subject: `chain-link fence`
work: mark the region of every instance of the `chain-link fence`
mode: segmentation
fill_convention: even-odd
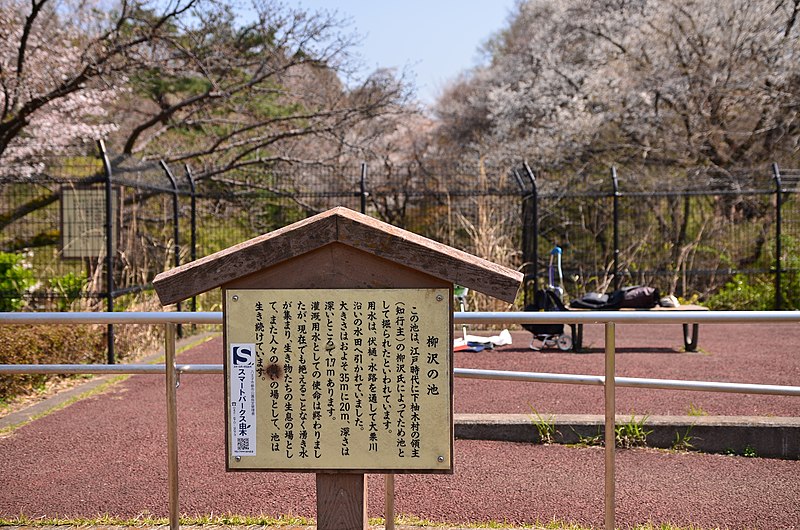
[[[155,274],[336,206],[345,206],[485,258],[526,272],[526,295],[546,282],[550,249],[557,245],[563,249],[565,287],[570,296],[635,284],[653,285],[666,294],[704,299],[738,274],[775,283],[777,308],[782,306],[781,275],[798,273],[795,255],[800,219],[796,198],[800,173],[775,167],[739,172],[695,171],[652,175],[618,174],[537,175],[525,166],[509,171],[477,164],[411,164],[400,167],[376,164],[337,168],[278,163],[228,177],[193,177],[189,167],[140,160],[110,153],[45,159],[36,173],[16,173],[5,167],[0,178],[0,303],[3,310],[67,309],[78,304],[105,309],[125,307],[130,295],[148,289]],[[191,303],[191,308],[219,309],[219,295],[213,293]],[[472,309],[502,309],[477,296],[471,300]]]
[[[648,285],[659,288],[662,293],[703,300],[738,275],[777,285],[773,295],[775,308],[785,308],[786,286],[780,287],[781,277],[798,273],[795,249],[799,240],[797,195],[800,173],[796,170],[781,170],[775,167],[733,172],[695,170],[656,175],[617,174],[615,168],[607,175],[577,175],[565,183],[542,178],[535,195],[537,217],[538,257],[526,260],[529,283],[541,286],[549,250],[558,244],[563,250],[565,288],[574,296],[590,291],[604,292],[628,285]],[[789,293],[796,301],[798,293]]]

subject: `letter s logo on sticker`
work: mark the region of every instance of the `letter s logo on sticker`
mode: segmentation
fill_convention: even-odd
[[[253,361],[252,360],[252,348],[248,345],[232,345],[233,366],[247,365],[251,365]]]

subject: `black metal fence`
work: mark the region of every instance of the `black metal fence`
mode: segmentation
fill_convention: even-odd
[[[531,187],[524,214],[537,238],[526,238],[523,261],[528,285],[532,287],[543,283],[547,254],[557,244],[564,250],[564,278],[567,291],[578,295],[588,291],[604,292],[621,286],[641,284],[658,287],[662,293],[704,300],[737,275],[774,282],[774,309],[786,309],[787,286],[781,278],[797,274],[796,249],[800,237],[797,198],[800,170],[781,170],[775,163],[770,169],[720,173],[706,169],[653,177],[638,175],[618,175],[614,167],[607,175],[577,175],[565,184],[562,179],[557,188],[542,178],[548,189],[542,190],[530,169],[523,168]],[[790,296],[796,303],[798,293],[790,292]]]
[[[774,308],[788,308],[786,276],[800,273],[794,257],[800,241],[800,211],[796,201],[800,171],[771,168],[734,172],[701,170],[635,175],[613,169],[607,174],[536,175],[525,165],[512,170],[465,164],[411,164],[400,167],[376,164],[339,168],[274,164],[226,179],[194,179],[190,168],[143,162],[106,152],[100,144],[99,155],[47,159],[36,172],[18,173],[7,167],[0,174],[0,310],[69,309],[77,304],[107,310],[128,308],[134,294],[147,290],[155,274],[340,204],[502,264],[522,270],[526,278],[525,298],[546,281],[551,249],[557,245],[563,249],[565,287],[570,296],[633,284],[648,284],[680,297],[705,299],[738,274],[774,284]],[[191,308],[219,309],[219,297],[212,294],[191,302]],[[503,309],[478,296],[471,299],[472,309]]]

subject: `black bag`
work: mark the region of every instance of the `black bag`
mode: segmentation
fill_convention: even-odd
[[[596,310],[617,310],[621,308],[624,300],[624,290],[613,291],[611,294],[602,294],[591,292],[586,294],[579,299],[573,300],[570,305],[572,308],[576,308]]]
[[[651,308],[656,306],[660,297],[659,291],[653,287],[643,286],[634,286],[623,289],[624,295],[622,305],[623,308],[635,308],[640,309],[647,308]]]
[[[592,292],[588,293],[579,299],[573,300],[570,305],[572,308],[576,308],[598,310],[617,310],[623,308],[651,308],[656,306],[660,297],[659,291],[653,287],[643,286],[633,286],[614,291],[610,294],[601,294]]]
[[[534,303],[526,306],[523,311],[567,311],[567,309],[558,295],[553,289],[540,289],[535,292],[534,299]],[[562,335],[564,328],[564,324],[523,324],[522,327],[536,336],[545,336]]]

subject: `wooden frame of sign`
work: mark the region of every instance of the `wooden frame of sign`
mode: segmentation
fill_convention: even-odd
[[[222,287],[225,321],[226,466],[228,470],[304,471],[317,473],[317,527],[322,528],[367,528],[365,473],[452,473],[453,460],[453,322],[453,283],[512,302],[521,282],[522,274],[344,208],[336,208],[159,275],[153,285],[165,306],[217,287]]]
[[[351,289],[271,289],[225,288],[225,303],[227,467],[229,471],[277,470],[288,471],[382,473],[452,473],[453,420],[452,333],[452,292],[449,284],[434,288]]]

